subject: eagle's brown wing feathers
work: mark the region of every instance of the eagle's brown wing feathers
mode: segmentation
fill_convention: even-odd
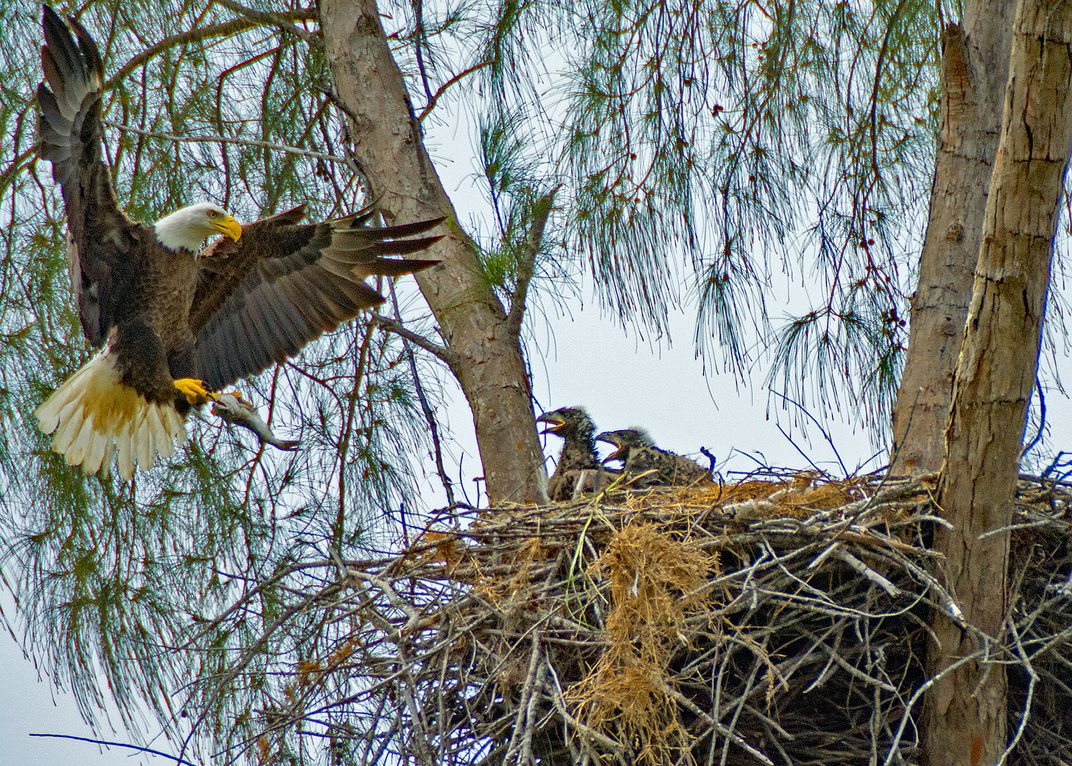
[[[114,296],[124,294],[123,283],[129,276],[123,260],[144,233],[141,226],[130,221],[119,208],[108,169],[101,159],[102,127],[100,93],[103,81],[103,64],[97,47],[82,26],[72,18],[69,26],[46,4],[43,8],[44,44],[41,57],[46,80],[39,85],[37,95],[41,111],[40,132],[40,157],[51,161],[53,177],[60,185],[64,199],[69,231],[68,254],[72,286],[77,302],[81,324],[89,341],[97,347],[103,342],[115,320]]]
[[[212,388],[219,388],[293,356],[309,342],[355,316],[360,310],[380,304],[385,298],[361,279],[374,275],[396,276],[415,272],[438,262],[384,257],[422,251],[440,238],[399,239],[429,230],[443,219],[386,227],[366,226],[374,213],[367,209],[339,220],[316,224],[298,224],[304,212],[302,207],[247,225],[239,242],[222,239],[203,255],[198,287],[189,324],[196,338],[195,355],[197,373]]]

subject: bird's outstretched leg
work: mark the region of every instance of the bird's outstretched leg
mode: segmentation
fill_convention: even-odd
[[[239,402],[251,408],[252,404],[245,399],[238,390],[219,393],[210,391],[206,388],[203,380],[192,378],[181,378],[174,381],[175,388],[186,398],[190,405],[195,406],[202,405],[210,401],[216,401],[222,396],[226,395],[235,397]]]
[[[191,378],[182,378],[174,381],[175,388],[186,398],[190,405],[196,406],[204,404],[217,398],[217,395],[210,391],[206,388],[203,380]]]

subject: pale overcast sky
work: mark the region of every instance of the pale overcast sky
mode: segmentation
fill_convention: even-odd
[[[741,386],[729,375],[705,375],[692,350],[693,317],[682,311],[673,316],[673,346],[639,341],[599,314],[590,288],[581,287],[587,305],[573,308],[571,316],[550,318],[554,343],[537,350],[545,357],[533,359],[534,391],[539,403],[546,408],[580,404],[588,408],[600,430],[639,425],[646,428],[661,446],[683,453],[696,453],[704,445],[722,461],[735,449],[761,454],[767,464],[807,468],[807,463],[781,432],[768,411],[768,392],[762,387],[767,367],[760,365],[752,379]],[[166,760],[115,749],[100,754],[92,744],[28,738],[30,732],[94,736],[81,721],[69,696],[38,681],[36,672],[6,632],[0,640],[0,766],[65,763],[93,766],[173,763]],[[473,189],[473,175],[477,170],[471,152],[475,143],[463,118],[450,124],[426,122],[437,165],[464,221],[481,212],[483,195]],[[872,438],[852,412],[828,425],[833,441],[850,471],[873,455]],[[465,404],[456,396],[443,413],[457,441],[450,450],[456,460],[462,454],[469,478],[479,470],[472,433],[471,417]],[[1067,399],[1052,391],[1047,399],[1053,444],[1072,447],[1072,412]],[[818,431],[792,428],[793,438],[819,466],[838,472],[835,454]],[[549,337],[542,317],[530,317],[537,340]],[[743,471],[755,466],[748,458],[738,457],[729,466]],[[99,738],[130,741],[128,733],[101,731]],[[545,447],[548,455],[556,455],[561,442],[552,436]],[[1067,358],[1061,360],[1066,380],[1072,380]],[[783,413],[779,423],[789,431],[792,420]],[[869,470],[885,462],[882,456],[865,467]],[[10,614],[11,600],[3,600],[4,612]],[[429,464],[429,483],[434,483],[434,468]],[[432,496],[429,508],[439,501]],[[165,742],[156,746],[171,750]]]

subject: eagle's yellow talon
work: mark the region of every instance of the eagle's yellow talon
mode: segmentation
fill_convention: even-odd
[[[191,405],[200,405],[216,398],[216,395],[209,391],[205,388],[204,381],[191,378],[182,378],[174,381],[175,388],[184,396]]]

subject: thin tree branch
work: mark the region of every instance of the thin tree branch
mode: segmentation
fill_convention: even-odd
[[[422,85],[427,99],[431,101],[432,95],[426,66],[424,58],[424,53],[427,37],[424,27],[423,10],[423,0],[415,0],[414,7],[415,17],[415,30],[414,34],[415,44],[415,54]]]
[[[267,26],[274,26],[311,44],[320,45],[320,35],[297,26],[292,23],[296,14],[303,14],[304,18],[296,19],[301,20],[316,19],[318,15],[316,9],[312,8],[288,13],[276,13],[259,11],[240,4],[231,0],[214,0],[215,4],[223,7],[233,12]]]
[[[183,143],[209,143],[234,144],[258,147],[334,162],[352,165],[352,160],[345,157],[262,140],[214,135],[185,136],[161,132],[150,131],[110,121],[104,121],[105,125],[121,131],[172,142]]]
[[[392,332],[434,355],[449,366],[454,364],[455,358],[450,349],[434,342],[404,327],[399,320],[375,312],[372,317],[384,330]]]
[[[419,124],[430,114],[443,94],[451,87],[456,84],[469,75],[492,64],[492,60],[485,60],[466,69],[458,73],[449,79],[432,94],[424,108],[416,119]]]
[[[346,138],[353,144],[354,140],[351,130],[351,126],[361,124],[361,120],[338,96],[332,88],[328,86],[320,89],[321,93],[348,119],[343,121]],[[368,178],[368,174],[361,165],[355,152],[351,152],[349,160],[367,193],[372,194],[371,184]]]
[[[839,453],[832,437],[826,427],[812,414],[801,404],[783,393],[770,388],[771,393],[781,398],[784,402],[789,403],[794,405],[818,428],[824,439],[830,446],[838,462],[844,477],[847,477],[851,475],[846,466]],[[787,439],[790,437],[781,429],[780,429]]]
[[[2,171],[0,171],[0,194],[2,194],[7,187],[22,170],[34,161],[34,156],[38,150],[38,146],[35,142],[34,144],[14,158],[10,164]]]
[[[97,739],[71,735],[40,733],[29,733],[28,737],[43,738],[51,738],[71,740],[100,745],[132,749],[141,752],[160,756],[169,759],[182,766],[197,766],[196,764],[165,752],[142,746],[120,742]]]
[[[150,46],[121,66],[105,84],[106,90],[124,79],[139,67],[145,64],[166,50],[176,46],[217,37],[225,37],[261,26],[261,23],[249,18],[242,18],[207,26],[199,27],[169,36]],[[315,11],[309,10],[300,10],[271,15],[287,21],[303,21],[317,18]]]
[[[424,417],[428,426],[433,446],[433,455],[439,477],[447,498],[449,505],[453,506],[456,502],[453,489],[453,483],[446,471],[444,464],[439,430],[435,415],[428,401],[419,375],[415,357],[409,339],[401,335],[404,351],[414,384],[416,394]],[[392,282],[390,289],[391,302],[396,321],[401,322],[401,314],[394,284]]]
[[[542,245],[544,231],[559,187],[557,186],[548,193],[537,200],[533,207],[534,213],[527,239],[526,247],[518,265],[517,278],[506,323],[507,328],[516,335],[520,334],[527,298],[528,289],[535,270],[535,262]]]

